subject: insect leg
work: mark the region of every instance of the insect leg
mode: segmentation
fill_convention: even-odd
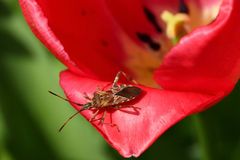
[[[121,75],[122,75],[129,81],[135,84],[139,84],[137,82],[128,76],[127,75],[125,72],[121,71],[119,71],[116,75],[112,85],[112,88],[117,88],[117,82],[118,82]]]
[[[125,72],[120,71],[123,76],[129,81],[135,84],[138,84],[137,81],[128,76],[127,75]]]
[[[95,111],[93,115],[89,120],[89,122],[93,122],[91,121],[95,120],[95,118],[99,112],[100,111],[99,108],[96,112]]]
[[[94,114],[89,121],[91,122],[95,121],[100,120],[100,124],[103,124],[104,120],[106,116],[106,109],[104,112],[101,118],[95,119],[96,116],[99,111],[98,109]]]
[[[106,110],[105,110],[102,117],[101,116],[100,123],[103,124],[106,116]]]
[[[118,110],[119,109],[123,106],[120,105],[117,105],[113,107]]]
[[[88,96],[86,92],[83,92],[83,97],[88,100],[91,101],[92,99]]]
[[[117,125],[117,124],[110,123],[106,123],[104,122],[106,115],[107,111],[105,110],[102,117],[100,119],[100,124],[109,125],[112,127],[116,127],[118,131],[119,133],[120,131],[120,130],[118,126]]]
[[[125,105],[125,106],[130,108],[142,110],[141,109],[140,107],[136,107],[132,105]]]
[[[116,88],[117,86],[117,82],[119,81],[120,75],[122,71],[119,71],[116,75],[112,85],[112,88]]]
[[[127,105],[121,106],[123,105],[116,105],[118,106],[114,106],[114,108],[120,110],[118,109],[125,108],[130,108],[142,110],[141,109],[140,107],[136,107],[132,105]]]
[[[106,125],[110,125],[112,127],[116,127],[118,132],[120,132],[120,130],[118,126],[116,125],[118,124],[108,123],[100,123]]]

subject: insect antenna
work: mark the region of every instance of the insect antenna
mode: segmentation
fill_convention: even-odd
[[[83,108],[81,109],[68,118],[64,123],[59,129],[58,131],[61,132],[62,130],[70,120],[80,113],[82,111],[87,109],[85,108]]]
[[[79,106],[83,106],[84,105],[76,102],[74,102],[59,95],[51,91],[48,91],[49,93],[64,100],[77,105]]]

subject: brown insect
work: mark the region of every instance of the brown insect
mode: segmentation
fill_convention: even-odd
[[[124,72],[120,71],[119,71],[115,77],[111,87],[110,88],[106,90],[102,90],[98,89],[93,93],[93,97],[91,98],[85,93],[84,92],[84,96],[89,102],[82,104],[71,101],[56,94],[50,91],[49,92],[54,95],[66,101],[68,101],[79,106],[83,107],[66,120],[64,124],[60,127],[59,132],[63,129],[66,124],[75,116],[79,113],[85,110],[95,110],[92,117],[88,120],[91,122],[91,121],[100,120],[101,125],[102,124],[108,124],[112,126],[116,126],[118,128],[116,124],[108,123],[104,123],[104,121],[106,114],[108,108],[113,108],[118,109],[122,107],[123,103],[130,101],[134,99],[138,96],[139,96],[142,91],[141,89],[135,86],[124,84],[117,84],[121,75],[123,75],[126,79],[130,81],[130,80]],[[95,119],[98,114],[100,111],[104,111],[102,117],[99,119]],[[135,80],[131,80],[132,82],[136,84]],[[133,108],[137,108],[138,107],[130,106]]]

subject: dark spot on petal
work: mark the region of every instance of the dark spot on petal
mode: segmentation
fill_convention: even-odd
[[[182,13],[189,14],[189,9],[184,0],[179,0],[179,12]]]
[[[144,12],[146,16],[149,21],[150,23],[151,21],[151,23],[157,31],[157,32],[161,33],[162,31],[162,29],[158,23],[155,16],[148,8],[144,7]]]
[[[86,16],[87,14],[86,10],[82,9],[81,11],[80,9],[80,15],[82,16]]]
[[[103,47],[107,47],[109,45],[108,41],[104,40],[101,40],[100,42]]]
[[[161,49],[161,45],[159,43],[153,42],[151,43],[149,43],[150,48],[154,50],[155,51],[157,51]]]

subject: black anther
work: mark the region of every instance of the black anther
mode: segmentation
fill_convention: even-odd
[[[189,9],[184,0],[179,0],[179,12],[182,13],[189,14]]]
[[[161,33],[162,31],[162,29],[158,23],[155,16],[148,8],[144,7],[144,12],[146,16],[149,21],[150,22],[151,22],[154,27],[157,31],[157,32]]]

